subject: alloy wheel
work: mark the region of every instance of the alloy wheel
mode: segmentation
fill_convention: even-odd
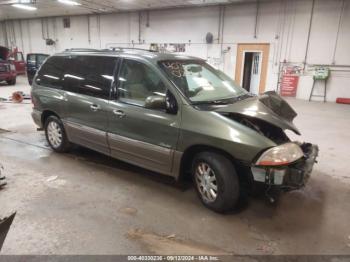
[[[58,123],[54,122],[56,121],[52,121],[48,124],[47,131],[48,139],[50,143],[54,148],[59,148],[62,143],[62,130]]]
[[[196,167],[195,172],[195,179],[197,187],[201,196],[203,200],[209,203],[215,201],[217,197],[218,191],[217,180],[215,174],[213,170],[208,164],[204,162],[200,162]]]

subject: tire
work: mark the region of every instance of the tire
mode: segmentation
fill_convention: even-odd
[[[196,155],[192,164],[192,177],[197,194],[203,204],[208,208],[216,212],[223,213],[234,210],[238,203],[240,192],[239,180],[234,166],[231,160],[225,156],[219,153],[209,151],[205,152],[202,152]],[[210,193],[204,189],[204,187],[209,188]],[[215,191],[215,185],[216,187],[216,194],[213,194],[213,189]],[[207,172],[210,170],[206,167],[209,167],[211,171]],[[202,180],[199,179],[201,175]],[[213,178],[213,177],[215,177],[215,183]]]
[[[15,85],[16,83],[16,78],[6,81],[8,85]]]
[[[71,145],[66,135],[66,133],[63,124],[59,118],[55,116],[49,116],[46,120],[44,125],[45,133],[47,141],[52,149],[56,152],[63,153],[69,151]]]

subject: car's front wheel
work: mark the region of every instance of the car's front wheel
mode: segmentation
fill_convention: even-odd
[[[55,116],[49,116],[45,122],[45,130],[46,138],[50,146],[54,151],[62,153],[62,152],[66,152],[69,150],[70,146],[70,142],[69,142],[65,132],[63,124],[59,118]]]
[[[207,151],[209,152],[202,152],[196,155],[193,161],[192,168],[192,175],[196,191],[203,204],[207,207],[217,212],[225,212],[233,210],[236,206],[239,198],[240,190],[239,181],[233,163],[229,158],[222,154],[215,152]]]

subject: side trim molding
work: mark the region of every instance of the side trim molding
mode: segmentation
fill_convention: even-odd
[[[68,138],[73,142],[80,145],[85,146],[102,153],[132,164],[157,172],[174,177],[176,180],[180,176],[180,170],[181,160],[183,153],[170,148],[141,141],[110,133],[63,119],[62,121],[65,127]]]
[[[166,157],[172,156],[174,150],[160,146],[141,141],[129,138],[111,133],[107,133],[108,138],[111,150],[115,150],[124,153],[129,154],[138,158],[142,158],[160,165],[165,163],[161,159],[157,159],[151,156],[162,155]],[[146,156],[141,152],[151,152],[151,155]],[[126,149],[123,145],[127,146],[129,150]],[[131,151],[130,149],[135,149]]]

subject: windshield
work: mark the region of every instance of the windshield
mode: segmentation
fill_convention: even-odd
[[[247,94],[247,91],[235,84],[232,79],[231,79],[222,72],[215,69],[203,61],[186,61],[174,60],[172,61],[164,61],[160,62],[161,67],[167,74],[173,82],[187,97],[192,102],[208,102],[234,98]]]

